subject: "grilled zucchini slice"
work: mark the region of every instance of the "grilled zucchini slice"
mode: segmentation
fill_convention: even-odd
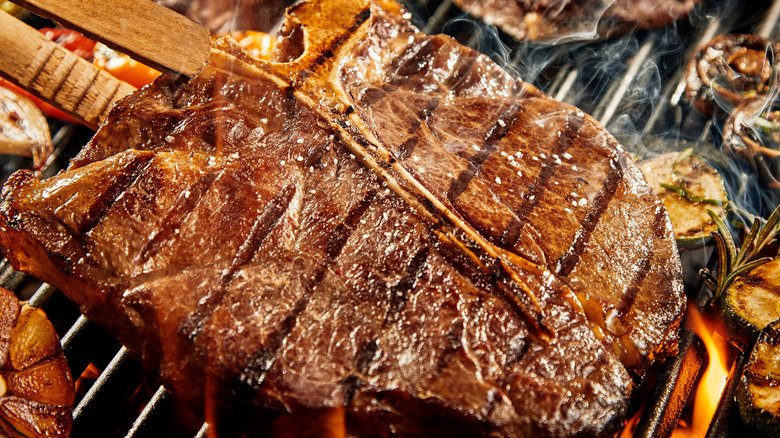
[[[744,423],[769,436],[780,436],[780,320],[771,323],[762,330],[745,367],[740,384],[737,390],[737,399],[742,419]]]
[[[737,278],[725,291],[718,301],[717,306],[720,310],[723,319],[727,337],[741,350],[763,329],[772,322],[780,318],[780,257],[775,257],[770,261],[753,269]]]
[[[711,233],[718,228],[708,214],[707,209],[714,211],[721,218],[725,217],[725,207],[728,203],[725,187],[721,176],[701,158],[693,154],[691,148],[684,151],[668,153],[640,161],[639,166],[651,186],[656,192],[668,211],[679,250],[695,249],[707,245],[711,239]]]

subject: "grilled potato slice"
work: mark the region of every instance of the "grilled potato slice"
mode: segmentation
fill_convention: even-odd
[[[780,257],[776,257],[772,260],[753,269],[746,274],[739,277],[727,288],[717,304],[723,317],[726,334],[729,340],[742,350],[754,336],[772,322],[780,318]]]
[[[780,436],[780,319],[768,325],[762,330],[745,367],[740,384],[737,390],[737,399],[743,421],[768,436]]]
[[[701,158],[692,154],[691,149],[681,152],[673,152],[642,160],[639,165],[650,185],[656,192],[668,210],[679,249],[683,250],[703,247],[711,240],[711,233],[718,228],[708,214],[707,209],[713,210],[720,218],[725,217],[725,207],[728,203],[725,187],[721,176]]]
[[[34,308],[25,303],[20,303],[12,292],[0,288],[0,370],[0,436],[21,436],[33,438],[44,437],[64,437],[69,436],[72,422],[72,411],[75,398],[74,383],[66,360],[62,352],[59,339],[51,323],[41,309]]]

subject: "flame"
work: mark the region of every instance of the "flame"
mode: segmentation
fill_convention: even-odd
[[[692,399],[693,403],[692,417],[686,420],[680,419],[671,436],[673,438],[698,438],[705,437],[723,391],[726,385],[730,369],[729,354],[733,347],[714,329],[715,325],[704,317],[697,309],[695,305],[689,305],[687,319],[689,327],[704,343],[709,357],[707,368],[701,376]],[[644,410],[644,405],[639,408],[638,412],[626,421],[619,438],[631,438],[634,434],[638,423]]]
[[[638,423],[644,410],[644,406],[642,406],[637,413],[632,416],[625,424],[623,428],[619,438],[631,438],[635,431]]]
[[[672,434],[672,438],[696,438],[705,436],[722,393],[727,381],[730,367],[728,361],[729,351],[731,347],[727,340],[716,332],[713,324],[706,320],[694,306],[688,306],[688,319],[690,328],[705,344],[709,358],[709,363],[696,389],[693,408],[693,414],[690,424],[677,426]]]
[[[75,390],[77,394],[81,394],[86,393],[89,388],[100,375],[101,371],[94,363],[90,363],[78,378],[74,384]]]

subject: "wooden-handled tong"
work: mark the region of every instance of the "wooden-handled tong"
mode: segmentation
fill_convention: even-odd
[[[68,28],[80,31],[87,36],[165,73],[191,76],[200,71],[208,59],[210,47],[210,35],[207,29],[183,16],[149,0],[113,0],[85,2],[81,0],[14,0],[20,5],[42,16],[50,18]],[[116,101],[133,91],[134,87],[114,77],[47,39],[41,33],[8,14],[0,12],[0,46],[5,48],[0,61],[0,75],[94,128],[100,124]]]

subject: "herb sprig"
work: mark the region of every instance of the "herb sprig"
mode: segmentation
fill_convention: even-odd
[[[721,201],[716,199],[706,198],[694,195],[691,193],[683,186],[684,182],[680,181],[679,185],[674,185],[666,183],[660,183],[661,187],[675,192],[680,199],[684,199],[689,202],[696,204],[700,203],[720,206],[724,206],[728,202]]]
[[[738,251],[733,237],[723,221],[712,211],[708,209],[708,213],[717,226],[717,231],[713,232],[713,236],[716,243],[718,258],[717,274],[714,276],[708,272],[703,273],[705,284],[713,290],[715,299],[719,298],[736,277],[761,265],[770,261],[771,257],[757,258],[766,245],[772,241],[778,232],[778,223],[780,219],[780,206],[778,206],[762,226],[762,218],[755,218],[749,232]]]

